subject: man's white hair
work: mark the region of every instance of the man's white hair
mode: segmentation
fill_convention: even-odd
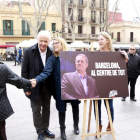
[[[51,35],[49,31],[42,30],[38,33],[37,38],[38,41],[40,35],[47,36],[49,38],[49,42],[51,39]]]

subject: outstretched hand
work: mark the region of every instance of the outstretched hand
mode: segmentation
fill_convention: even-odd
[[[127,53],[124,51],[120,51],[121,54],[124,55],[126,62],[127,62],[129,58],[128,57]]]
[[[32,79],[31,80],[30,79],[31,83],[33,89],[35,87],[37,83],[36,79]]]

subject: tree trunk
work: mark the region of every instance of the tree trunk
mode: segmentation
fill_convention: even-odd
[[[75,40],[75,32],[71,32],[72,34],[72,42],[76,41]]]

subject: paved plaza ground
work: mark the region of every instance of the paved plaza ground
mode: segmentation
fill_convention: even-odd
[[[23,90],[17,88],[11,85],[7,84],[7,90],[10,101],[15,113],[10,117],[6,120],[6,131],[8,139],[9,140],[37,140],[37,135],[35,129],[33,125],[32,113],[30,105],[30,99],[26,98],[23,92]],[[136,94],[137,102],[131,101],[128,96],[125,102],[121,102],[121,98],[118,98],[114,99],[114,109],[115,113],[114,117],[115,119],[113,124],[115,132],[115,136],[116,140],[140,140],[140,79],[139,77],[136,86]],[[58,111],[56,110],[55,103],[54,99],[52,97],[51,104],[51,108],[50,125],[49,130],[56,134],[55,140],[61,140],[60,135],[60,130],[58,120]],[[73,126],[72,111],[71,106],[69,103],[67,107],[66,120],[66,130],[67,140],[81,140],[80,134],[80,135],[75,135],[73,131]],[[108,123],[108,119],[105,107],[104,108],[104,103],[102,103],[102,116],[103,130],[101,131],[106,131],[106,128]],[[21,71],[21,66],[17,65],[18,66],[13,66],[15,62],[3,62],[6,63],[16,74],[20,75]],[[91,132],[96,132],[96,126],[93,109],[92,107],[91,129],[90,133]],[[81,133],[82,131],[83,115],[83,101],[80,105],[80,119],[79,126]],[[113,135],[109,134],[101,137],[100,140],[112,140],[112,136]],[[94,136],[90,136],[92,137],[85,138],[85,140],[97,140]],[[45,138],[45,140],[50,140],[49,138]]]

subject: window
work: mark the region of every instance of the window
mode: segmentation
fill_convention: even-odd
[[[111,39],[115,38],[114,37],[114,34],[112,32],[111,34]]]
[[[95,27],[93,26],[91,26],[91,34],[95,34]]]
[[[117,32],[117,42],[120,42],[120,32]]]
[[[104,0],[100,0],[100,8],[104,8]]]
[[[91,20],[94,24],[96,21],[96,12],[95,11],[91,11]]]
[[[133,32],[130,32],[130,42],[133,42]]]
[[[68,27],[68,33],[71,33],[70,29]],[[71,25],[71,26],[73,30],[73,25]]]
[[[82,34],[82,25],[78,25],[78,33],[81,34]]]
[[[104,12],[100,12],[100,23],[103,22],[104,22]]]
[[[77,10],[79,11],[78,20],[79,21],[83,21],[84,17],[83,19],[83,10],[81,9]]]
[[[40,32],[41,30],[45,30],[45,22],[43,22],[39,30],[37,31]]]
[[[3,34],[6,35],[13,35],[13,20],[3,20]]]
[[[83,0],[79,0],[79,5],[83,5]]]
[[[52,23],[52,31],[56,31],[56,23]]]
[[[22,20],[22,35],[30,35],[30,28],[27,22],[26,22]]]
[[[70,15],[71,14],[70,20],[73,21],[73,11],[72,11],[72,8],[68,8],[68,15]],[[71,14],[72,13],[72,14]]]

